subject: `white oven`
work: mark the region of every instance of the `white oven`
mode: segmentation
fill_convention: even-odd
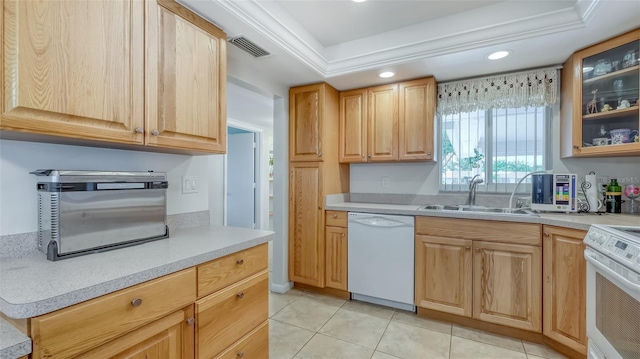
[[[640,359],[640,227],[592,225],[584,240],[587,247],[584,254],[587,261],[587,332],[589,339],[588,359]]]

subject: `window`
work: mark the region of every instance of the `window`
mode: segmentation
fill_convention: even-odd
[[[473,176],[479,175],[485,182],[478,186],[478,191],[499,192],[510,193],[518,181],[529,172],[551,168],[550,160],[551,146],[550,136],[551,132],[551,109],[547,106],[493,109],[470,111],[439,116],[441,132],[441,157],[440,162],[441,174],[440,191],[466,191]],[[527,186],[517,189],[523,192],[527,191]],[[530,179],[522,184],[528,183]]]

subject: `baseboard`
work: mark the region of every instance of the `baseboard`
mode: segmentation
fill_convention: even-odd
[[[431,319],[448,322],[488,332],[540,344],[544,344],[572,359],[586,359],[586,356],[572,349],[545,336],[541,333],[531,332],[523,329],[513,328],[497,324],[485,322],[480,320],[423,308],[417,307],[417,314]]]
[[[305,284],[294,282],[294,288],[308,291],[320,294],[328,295],[342,299],[350,300],[350,292],[342,290],[330,288],[321,288]]]
[[[293,282],[285,282],[287,283],[283,284],[270,283],[270,291],[277,293],[281,293],[282,294],[287,292],[293,288]]]

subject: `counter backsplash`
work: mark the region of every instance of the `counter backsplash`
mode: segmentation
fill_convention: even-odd
[[[37,251],[37,232],[31,232],[27,233],[13,234],[0,236],[0,260],[7,260],[20,258]],[[177,214],[167,216],[167,221],[170,231],[182,228],[192,228],[209,224],[210,215],[208,210],[194,212]]]

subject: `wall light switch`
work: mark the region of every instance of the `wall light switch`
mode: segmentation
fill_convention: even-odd
[[[198,193],[199,189],[198,184],[198,177],[196,176],[182,176],[182,192],[183,194],[192,193]]]

